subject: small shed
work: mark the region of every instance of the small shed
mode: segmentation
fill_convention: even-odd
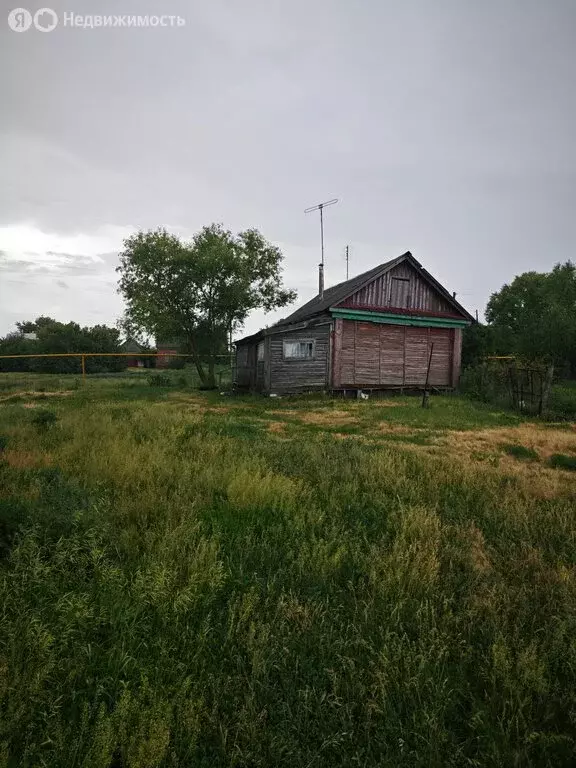
[[[462,330],[473,322],[473,318],[440,283],[428,273],[409,251],[401,256],[340,284],[327,289],[284,319],[272,326],[236,342],[235,386],[267,394],[325,390],[336,391],[423,388],[430,363],[429,385],[436,388],[451,389],[458,385],[461,361]]]

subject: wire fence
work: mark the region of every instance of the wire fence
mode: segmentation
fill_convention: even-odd
[[[466,393],[486,402],[498,403],[522,413],[541,415],[547,412],[554,379],[554,366],[543,364],[532,364],[520,361],[515,356],[489,356],[479,365],[468,368],[464,371],[461,378],[461,389]]]

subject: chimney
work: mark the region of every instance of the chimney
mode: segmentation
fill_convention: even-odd
[[[324,288],[324,266],[321,262],[321,264],[319,264],[319,298],[323,300]]]
[[[452,295],[452,298],[455,299],[456,299],[456,292],[454,291]]]

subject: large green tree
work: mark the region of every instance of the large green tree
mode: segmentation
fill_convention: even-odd
[[[116,328],[100,325],[89,327],[82,327],[75,322],[61,323],[49,317],[40,317],[33,321],[24,321],[16,323],[19,332],[10,334],[0,340],[0,354],[9,355],[31,355],[79,353],[114,353],[119,351],[119,332]],[[78,358],[61,357],[33,357],[0,360],[0,368],[4,371],[23,371],[65,373],[77,373],[80,369],[80,362]],[[86,357],[86,368],[89,373],[121,370],[126,366],[122,357]],[[27,339],[22,335],[26,333],[36,333],[36,339]]]
[[[516,354],[531,360],[538,359],[551,361],[571,375],[576,375],[576,265],[568,262],[556,265],[550,273],[526,272],[516,277],[513,281],[491,296],[487,306],[486,317],[493,330],[496,347],[501,354]]]
[[[295,293],[282,285],[281,270],[283,257],[281,251],[253,228],[234,235],[216,223],[203,228],[187,243],[163,229],[136,233],[125,240],[119,268],[119,290],[126,302],[125,324],[137,332],[158,336],[177,336],[184,340],[204,385],[214,386],[214,369],[216,356],[224,338],[241,327],[250,311],[259,308],[269,311],[286,305],[295,299]]]

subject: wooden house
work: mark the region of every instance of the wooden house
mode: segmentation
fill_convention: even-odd
[[[185,358],[176,357],[176,355],[181,353],[184,345],[182,339],[173,337],[175,338],[156,338],[156,350],[157,354],[156,363],[156,368],[160,368],[183,367]]]
[[[119,347],[120,352],[131,355],[131,357],[125,357],[124,361],[127,367],[145,367],[145,358],[138,357],[138,354],[144,352],[144,347],[133,339],[128,338],[120,344]]]
[[[237,387],[270,394],[322,390],[336,391],[423,388],[430,364],[429,386],[448,390],[457,386],[460,372],[462,330],[473,322],[473,318],[440,283],[433,278],[408,251],[399,257],[338,285],[328,288],[289,316],[272,326],[236,342],[235,383]]]

